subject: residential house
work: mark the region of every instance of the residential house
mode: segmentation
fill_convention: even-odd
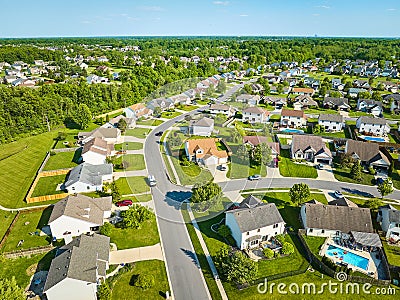
[[[262,242],[267,242],[277,235],[285,233],[285,223],[276,206],[274,203],[264,203],[259,199],[251,195],[242,201],[237,209],[229,210],[225,212],[225,225],[231,229],[232,235],[239,249],[244,250],[259,247]]]
[[[324,127],[326,132],[335,132],[342,131],[345,126],[345,124],[343,116],[338,114],[320,114],[318,120],[318,124]]]
[[[378,144],[374,143],[366,142],[351,140],[347,140],[345,148],[345,153],[349,155],[354,159],[359,160],[362,165],[366,167],[372,167],[377,170],[388,170],[390,166],[391,161],[380,149]]]
[[[339,87],[342,83],[340,78],[334,78],[331,80],[332,88],[335,89],[339,89]]]
[[[218,114],[222,114],[228,117],[230,117],[234,115],[235,113],[235,109],[232,107],[228,105],[222,104],[211,104],[209,107],[209,109],[210,113],[214,115]]]
[[[386,136],[390,131],[390,127],[386,119],[384,118],[376,118],[364,116],[362,116],[357,119],[356,123],[356,127],[357,127],[360,133],[367,135],[382,136]]]
[[[261,143],[264,143],[271,148],[271,153],[274,158],[277,158],[280,154],[280,148],[279,143],[275,142],[268,142],[268,141],[267,137],[263,136],[259,136],[255,135],[257,136],[244,136],[243,139],[243,144],[248,145],[250,145],[252,148],[256,146]]]
[[[357,105],[357,109],[360,111],[371,113],[373,116],[378,117],[382,116],[383,110],[383,106],[381,101],[377,101],[372,99],[358,99]]]
[[[307,126],[306,125],[307,121],[307,117],[304,112],[305,111],[299,110],[294,110],[282,109],[281,113],[281,117],[280,124],[283,127],[294,127],[294,128]]]
[[[365,73],[365,75],[369,77],[372,76],[370,77],[375,77],[379,76],[380,70],[379,68],[373,67],[371,68],[366,68]]]
[[[136,103],[124,109],[125,116],[132,119],[137,120],[140,118],[147,118],[151,116],[153,112],[150,108],[146,107],[143,103]]]
[[[171,109],[174,109],[174,103],[171,99],[167,98],[159,98],[151,100],[147,105],[147,108],[154,112],[156,108],[160,108],[162,112],[163,111]]]
[[[101,138],[95,137],[83,145],[81,154],[82,158],[82,161],[94,165],[98,165],[105,164],[108,157],[114,154],[114,144],[109,143]]]
[[[359,93],[364,92],[368,91],[367,90],[362,88],[350,88],[348,92],[348,95],[353,98],[357,98],[359,94]]]
[[[353,81],[353,87],[356,88],[362,88],[368,90],[372,87],[370,86],[368,81],[366,80],[360,80],[358,79]]]
[[[342,98],[328,97],[324,97],[323,103],[323,107],[327,109],[331,109],[344,111],[348,111],[350,108],[350,106],[348,102],[348,98]]]
[[[228,159],[228,153],[224,150],[219,150],[216,143],[216,139],[212,138],[208,138],[204,139],[190,139],[185,142],[185,149],[186,155],[189,161],[194,161],[200,164],[207,165],[205,166],[212,165],[217,165],[227,163]]]
[[[320,136],[304,135],[292,135],[291,154],[291,158],[294,159],[306,160],[313,163],[321,163],[331,165],[333,157],[329,149],[323,140]]]
[[[174,104],[175,105],[187,105],[191,103],[191,98],[187,95],[184,93],[176,95],[169,97],[169,98]]]
[[[392,113],[399,114],[400,110],[400,94],[396,93],[392,93],[394,94],[385,95],[383,98],[383,101],[387,103],[390,103],[390,109]]]
[[[285,106],[287,105],[287,98],[275,97],[268,96],[264,98],[264,103],[267,103],[272,105],[276,108],[274,109],[281,109]]]
[[[121,131],[117,128],[110,128],[100,127],[90,132],[79,132],[78,135],[78,144],[79,142],[82,146],[83,145],[92,139],[97,138],[95,137],[100,138],[106,141],[107,143],[114,144],[120,143],[122,138],[121,135]]]
[[[269,112],[266,110],[256,106],[252,106],[242,110],[242,120],[243,122],[256,123],[264,123],[268,122],[269,118]]]
[[[262,92],[263,90],[264,92],[264,87],[262,85],[258,84],[253,84],[252,83],[251,88],[253,92],[258,94]]]
[[[214,120],[210,118],[204,117],[198,120],[193,120],[190,122],[189,129],[189,133],[193,135],[206,136],[210,136],[214,130]]]
[[[91,74],[93,75],[89,75],[86,79],[88,84],[93,84],[104,83],[108,83],[108,78],[95,75],[96,74]]]
[[[386,239],[393,242],[398,242],[400,239],[400,210],[398,210],[389,204],[379,207],[378,211],[377,220],[380,224],[383,232],[386,233]]]
[[[295,110],[298,110],[307,109],[311,107],[318,107],[318,103],[314,100],[313,100],[311,96],[307,95],[299,95],[294,99],[293,106]]]
[[[53,207],[48,223],[53,238],[60,239],[65,239],[66,244],[72,241],[72,237],[88,233],[93,233],[99,230],[99,227],[104,224],[104,219],[110,218],[111,214],[112,200],[112,196],[97,198],[93,198],[79,194],[74,195],[70,195],[56,203]]]
[[[255,106],[259,104],[260,100],[260,96],[258,95],[242,94],[236,97],[236,101],[239,102],[245,103],[251,106]]]
[[[113,178],[113,164],[108,164],[94,165],[87,163],[82,163],[71,170],[67,176],[66,180],[64,184],[64,188],[71,194],[76,193],[102,191],[103,184],[106,182],[111,182]]]
[[[315,90],[311,88],[306,88],[294,87],[296,88],[292,88],[291,93],[297,95],[304,95],[313,96],[315,92]]]
[[[69,243],[57,249],[56,256],[51,263],[43,290],[47,300],[97,300],[97,288],[106,277],[106,274],[109,267],[110,238],[103,235],[93,234],[95,235],[81,235],[75,238]]]
[[[329,205],[305,203],[301,207],[300,212],[301,220],[308,236],[332,237],[348,235],[352,232],[374,233],[370,211],[368,208]]]
[[[353,207],[358,207],[355,203],[351,201],[344,197],[340,198],[337,198],[333,200],[328,203],[330,205],[340,206]]]
[[[126,121],[127,126],[125,127],[129,128],[133,128],[136,124],[136,120],[133,118],[128,118],[123,115],[119,115],[111,119],[103,125],[102,126],[102,127],[109,128],[118,128],[120,120],[122,119]]]

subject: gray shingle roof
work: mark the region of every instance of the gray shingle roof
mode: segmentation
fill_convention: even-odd
[[[48,223],[50,223],[56,220],[63,215],[82,220],[92,223],[97,224],[100,226],[103,224],[104,214],[105,211],[111,211],[112,203],[112,196],[97,198],[92,198],[79,194],[76,195],[70,195],[56,203],[54,206],[51,214]]]
[[[343,116],[338,114],[320,114],[319,116],[319,120],[322,121],[326,121],[342,123],[344,122],[343,120]]]
[[[329,97],[325,97],[323,101],[323,103],[324,105],[335,106],[347,105],[348,107],[348,99],[346,98],[341,98]]]
[[[67,188],[73,184],[77,182],[81,182],[92,185],[100,185],[102,182],[102,176],[112,174],[113,170],[113,165],[111,164],[92,165],[88,163],[82,163],[71,170],[65,183],[65,187]]]
[[[330,205],[340,206],[355,207],[359,207],[356,204],[349,200],[345,198],[341,198],[333,200],[328,203]]]
[[[368,124],[385,125],[387,124],[387,120],[384,118],[375,118],[366,116],[362,116],[360,117],[359,118],[360,122],[363,123]]]
[[[371,233],[361,232],[351,231],[351,235],[352,235],[356,243],[358,243],[365,246],[380,247],[381,249],[382,245],[379,235],[375,233]]]
[[[324,152],[330,156],[331,158],[332,156],[331,151],[326,147],[325,143],[320,136],[306,135],[294,135],[293,134],[291,150],[292,148],[292,153],[296,153],[299,149],[303,152],[311,148],[315,150],[315,154],[323,153]]]
[[[391,209],[390,211],[389,209],[389,222],[392,223],[400,223],[400,211],[398,210]]]
[[[256,201],[253,197],[247,200],[250,207],[246,208],[247,204],[242,204],[245,207],[234,210],[225,212],[228,214],[232,214],[238,224],[239,228],[242,233],[261,228],[275,224],[284,222],[279,212],[274,203],[260,203],[256,206]]]
[[[191,122],[191,126],[209,127],[210,127],[214,125],[214,120],[210,118],[204,117],[198,120],[194,120]]]
[[[93,236],[83,235],[77,237],[67,245],[63,246],[59,249],[60,254],[52,260],[44,288],[44,292],[45,292],[66,278],[71,278],[82,281],[96,283],[98,276],[105,276],[105,261],[109,261],[109,248],[110,238],[102,235],[94,234]]]
[[[379,150],[379,145],[375,143],[363,142],[361,141],[347,140],[346,147],[346,153],[350,155],[357,155],[363,163],[364,162],[371,163],[378,160],[382,159],[388,163],[389,164],[391,163],[390,162],[388,158]]]
[[[308,228],[312,228],[332,230],[337,230],[348,234],[350,231],[367,232],[373,232],[373,228],[370,210],[366,208],[339,206],[315,204],[309,204],[304,204],[306,212],[306,225]]]

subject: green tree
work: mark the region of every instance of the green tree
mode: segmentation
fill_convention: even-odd
[[[216,92],[217,91],[219,93],[225,93],[227,88],[227,86],[224,80],[220,80],[217,86]]]
[[[217,184],[213,182],[209,182],[205,184],[195,184],[193,188],[192,189],[191,202],[196,203],[205,202],[211,200],[216,197],[220,196],[222,191],[220,186]]]
[[[310,190],[308,185],[304,183],[295,183],[291,188],[289,192],[289,195],[291,199],[292,203],[299,205],[307,200],[310,196]]]
[[[144,289],[142,290],[146,290],[154,286],[155,282],[154,276],[153,275],[145,274],[139,274],[136,279],[134,283],[135,286]]]
[[[250,160],[249,159],[249,146],[245,144],[240,144],[242,145],[239,145],[236,152],[236,156],[240,159],[246,161]]]
[[[360,163],[360,161],[355,161],[352,166],[350,172],[350,177],[357,181],[361,181],[362,179],[362,167]]]
[[[282,248],[281,250],[284,255],[289,255],[293,253],[294,253],[294,248],[293,244],[289,243],[290,242],[285,242],[282,244]]]
[[[221,225],[220,227],[219,225],[218,232],[222,237],[226,238],[230,236],[231,235],[231,231],[229,227],[226,225]]]
[[[123,118],[121,118],[118,122],[117,128],[118,127],[122,132],[126,132],[125,131],[127,127],[127,123],[125,119]]]
[[[74,116],[74,122],[79,125],[81,129],[83,129],[87,128],[90,123],[92,119],[92,115],[90,110],[88,106],[85,104],[79,104],[79,105]]]
[[[106,222],[100,227],[100,234],[107,236],[110,236],[113,228],[115,227],[111,224],[112,223]]]
[[[365,206],[372,210],[374,210],[376,211],[379,207],[383,205],[383,203],[380,199],[374,198],[372,198],[365,201]]]
[[[258,165],[262,164],[266,165],[272,161],[272,151],[270,147],[265,143],[260,143],[253,149],[252,154],[252,158],[254,162]]]
[[[161,115],[162,111],[160,107],[155,107],[153,113],[154,116],[159,117]]]
[[[110,300],[111,298],[111,290],[109,286],[106,282],[103,282],[99,287],[97,292],[97,296],[98,300]]]
[[[274,251],[268,248],[264,248],[263,251],[264,256],[268,259],[272,259],[273,258],[275,253],[274,252]]]
[[[25,300],[26,296],[24,294],[24,289],[18,286],[14,276],[10,279],[4,278],[0,278],[0,300]]]
[[[377,187],[378,190],[381,195],[382,200],[383,198],[383,197],[387,195],[392,193],[394,191],[393,186],[393,185],[392,181],[388,178],[387,178],[380,184]]]
[[[145,207],[140,205],[134,205],[128,209],[121,212],[120,215],[123,219],[121,222],[122,228],[133,228],[138,229],[141,227],[142,223],[149,219],[153,217],[153,215],[151,211]]]
[[[242,137],[238,131],[239,130],[233,129],[230,134],[229,140],[234,143],[241,143],[242,141]]]
[[[171,148],[173,148],[180,147],[182,143],[182,140],[179,135],[175,135],[177,136],[173,136],[168,139],[168,142]]]
[[[360,99],[369,99],[371,98],[371,94],[367,91],[361,91],[363,92],[359,92],[358,97]]]

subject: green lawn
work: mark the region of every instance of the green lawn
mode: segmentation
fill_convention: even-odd
[[[279,162],[279,170],[281,175],[285,177],[289,177],[310,178],[317,178],[318,174],[317,175],[317,170],[313,167],[302,164],[294,163],[290,158],[289,150],[281,150],[281,159]]]
[[[333,173],[336,179],[343,182],[355,183],[367,185],[374,185],[374,176],[368,173],[362,172],[362,179],[361,181],[357,181],[351,178],[350,173],[350,169],[334,168]]]
[[[125,199],[130,199],[134,202],[147,202],[152,200],[152,195],[150,194],[145,194],[141,195],[135,196],[130,196],[122,197],[123,201]]]
[[[190,166],[182,166],[178,158],[173,156],[170,156],[173,164],[178,175],[181,183],[183,185],[192,185],[198,182],[207,182],[213,179],[212,175],[208,170],[204,168],[200,168],[197,164],[193,163],[192,162]]]
[[[146,178],[147,177],[139,176],[134,176],[132,177],[127,177],[119,178],[116,182],[117,185],[122,195],[135,194],[143,193],[146,192],[150,191],[150,189],[147,183]]]
[[[197,106],[187,105],[184,106],[180,107],[182,106],[177,107],[177,109],[185,111],[191,111],[198,108]]]
[[[46,155],[46,153],[50,148],[54,141],[53,139],[56,135],[55,131],[35,136],[21,139],[16,142],[0,145],[0,168],[3,172],[0,172],[0,205],[11,208],[21,207],[28,205],[23,201],[29,189],[31,184],[35,177],[37,171]]]
[[[246,178],[251,175],[258,174],[260,174],[264,178],[267,174],[265,165],[260,165],[256,166],[252,165],[250,167],[250,164],[248,160],[243,160],[233,155],[231,158],[231,163],[228,165],[229,169],[227,175],[227,177],[231,179]]]
[[[57,136],[58,132],[63,132],[66,136],[65,140],[59,141],[55,140],[53,148],[58,149],[65,148],[69,147],[63,143],[69,142],[74,147],[76,147],[77,136],[79,132],[83,131],[85,132],[89,132],[99,127],[99,124],[91,123],[90,123],[86,129],[82,130],[80,129],[64,128],[57,130],[55,130],[55,137]]]
[[[154,299],[165,299],[165,294],[169,289],[168,279],[164,262],[157,260],[152,260],[148,261],[144,261],[135,263],[132,271],[122,274],[121,276],[115,283],[112,290],[112,297],[111,299],[115,300]],[[134,279],[140,274],[153,275],[155,283],[153,287],[145,291],[140,288],[136,287],[131,284],[132,279]]]
[[[51,207],[44,210],[29,212],[25,212],[20,214],[18,219],[15,225],[3,246],[2,251],[6,252],[13,251],[17,250],[49,245],[51,242],[51,238],[45,235],[41,236],[34,234],[28,234],[31,233],[38,232],[43,226],[47,225],[51,212],[52,208]],[[19,247],[16,246],[20,240],[24,240],[24,243]]]
[[[139,125],[157,126],[161,125],[164,121],[157,119],[149,119],[147,120],[140,120],[136,121],[136,124]]]
[[[389,264],[396,266],[400,266],[400,247],[396,246],[391,246],[383,239],[382,238],[382,242],[384,249],[385,253],[387,257]]]
[[[44,171],[51,170],[55,170],[67,168],[72,168],[76,166],[77,165],[81,155],[81,151],[79,148],[78,150],[69,152],[60,152],[58,153],[54,152],[54,155],[50,155],[49,159],[43,169]]]
[[[124,143],[118,144],[115,145],[115,149],[116,151],[123,150],[139,150],[143,149],[143,143],[135,142],[128,142]]]
[[[162,111],[161,117],[163,118],[172,119],[180,115],[181,115],[181,113],[177,111],[173,111],[169,112],[170,111],[164,111],[163,113]]]
[[[306,236],[304,235],[303,237],[311,251],[313,253],[318,256],[319,256],[319,252],[322,246],[326,239],[325,237]]]
[[[145,221],[142,225],[140,229],[133,229],[131,228],[127,229],[123,229],[115,227],[112,230],[110,236],[111,242],[116,244],[119,250],[123,249],[134,248],[138,247],[149,246],[159,243],[159,236],[155,216],[153,218]]]
[[[400,189],[400,170],[394,170],[391,175],[392,179],[393,185],[396,189]]]
[[[203,212],[193,210],[193,213],[198,222],[200,222],[203,220],[212,218],[216,216],[217,215],[223,214],[227,207],[229,207],[232,203],[230,199],[226,197],[222,197],[221,201],[218,204],[211,207],[207,210]]]
[[[63,193],[64,191],[60,190],[56,190],[57,186],[65,181],[65,176],[67,175],[55,175],[57,176],[41,177],[39,180],[32,194],[32,197],[50,195]]]
[[[124,161],[128,162],[128,167],[125,169],[121,169],[115,168],[115,171],[128,171],[141,170],[145,169],[145,165],[144,156],[143,154],[126,154],[117,158],[114,163],[115,165],[119,165],[122,161]]]
[[[10,225],[16,214],[16,212],[12,212],[0,210],[0,240],[2,239],[7,230]]]
[[[125,135],[130,136],[132,136],[143,139],[146,138],[147,134],[152,130],[148,128],[133,128],[135,129],[130,129],[126,130]]]
[[[338,138],[346,138],[346,132],[348,132],[348,130],[344,129],[344,131],[336,132],[329,132],[313,133],[311,128],[310,125],[307,129],[307,133],[313,134],[313,135],[325,137]]]

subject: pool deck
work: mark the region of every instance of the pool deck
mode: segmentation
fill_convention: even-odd
[[[350,249],[347,248],[336,244],[333,240],[332,238],[327,238],[322,246],[320,251],[319,254],[320,256],[324,256],[330,244],[331,245],[335,247],[340,248],[346,251],[351,252],[365,258],[369,260],[368,266],[368,270],[363,269],[353,265],[349,264],[353,270],[361,272],[369,275],[373,273],[374,275],[370,277],[377,279],[378,279],[378,273],[377,266],[380,262],[379,260],[375,259],[374,260],[369,252]],[[335,263],[341,263],[344,262],[337,258],[329,256],[327,256]]]

